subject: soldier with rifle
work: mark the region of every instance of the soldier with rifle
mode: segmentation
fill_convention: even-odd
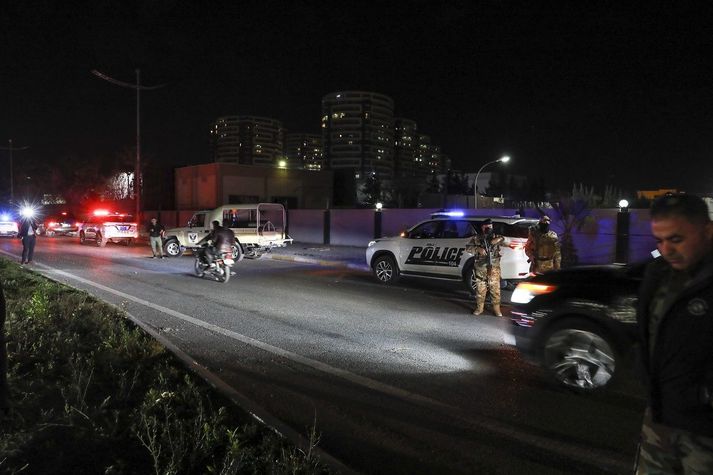
[[[504,237],[493,232],[493,225],[491,219],[487,219],[481,223],[481,233],[474,235],[466,245],[466,251],[475,256],[474,271],[476,286],[476,306],[472,313],[477,316],[483,313],[487,293],[490,292],[493,315],[502,316],[500,305],[500,279],[501,275],[500,262],[501,255],[500,250]]]

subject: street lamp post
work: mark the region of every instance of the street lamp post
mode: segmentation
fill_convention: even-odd
[[[477,209],[478,207],[478,190],[477,188],[479,175],[482,171],[485,168],[489,165],[500,162],[505,163],[510,161],[510,156],[504,156],[500,158],[486,163],[480,168],[476,174],[474,185],[474,208]]]
[[[8,139],[9,147],[5,148],[5,147],[0,148],[0,150],[4,150],[9,151],[10,185],[10,202],[14,204],[14,190],[13,159],[13,151],[19,151],[28,149],[29,147],[26,146],[22,147],[13,147],[13,143],[12,139]]]
[[[96,70],[92,70],[91,73],[98,77],[118,86],[136,90],[136,158],[134,176],[134,187],[136,211],[136,220],[140,220],[141,202],[141,176],[140,172],[141,160],[140,135],[140,90],[154,90],[163,87],[165,84],[154,86],[142,86],[140,80],[140,69],[136,69],[136,83],[132,84],[117,80],[102,73]]]

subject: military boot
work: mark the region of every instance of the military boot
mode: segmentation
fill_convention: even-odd
[[[484,300],[477,300],[476,302],[476,306],[472,313],[472,314],[477,316],[478,315],[482,314],[484,310]]]
[[[500,305],[498,304],[493,304],[493,307],[492,305],[494,315],[499,317],[503,316],[502,311],[501,313]]]

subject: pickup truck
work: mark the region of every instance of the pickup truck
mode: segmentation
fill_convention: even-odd
[[[211,231],[212,221],[219,221],[223,226],[231,229],[235,233],[236,242],[233,248],[233,259],[238,260],[244,258],[258,258],[275,247],[284,247],[293,241],[285,232],[286,224],[286,215],[284,207],[280,204],[272,203],[224,205],[213,210],[197,211],[189,220],[186,227],[182,227],[167,229],[163,241],[163,246],[165,254],[172,257],[180,256],[185,250],[192,250],[198,247],[197,243]]]

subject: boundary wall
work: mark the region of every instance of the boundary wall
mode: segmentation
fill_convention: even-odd
[[[375,209],[296,209],[288,211],[288,234],[297,242],[364,247],[375,238],[375,231],[378,227]],[[593,209],[589,218],[582,228],[574,231],[573,238],[580,264],[604,264],[614,262],[616,253],[617,223],[618,209]],[[648,209],[629,209],[628,262],[642,261],[650,257],[650,252],[656,248],[656,243],[650,233]],[[421,221],[428,219],[437,209],[417,208],[419,209],[382,209],[381,214],[381,236],[393,236]],[[190,210],[165,210],[160,212],[156,211],[145,211],[145,217],[158,216],[166,228],[185,224],[194,212]],[[511,216],[517,214],[517,209],[471,209],[467,211],[469,215],[484,216]],[[551,228],[561,236],[562,225],[557,218],[550,214],[553,218]],[[522,216],[535,218],[539,217],[538,211],[528,208]]]

